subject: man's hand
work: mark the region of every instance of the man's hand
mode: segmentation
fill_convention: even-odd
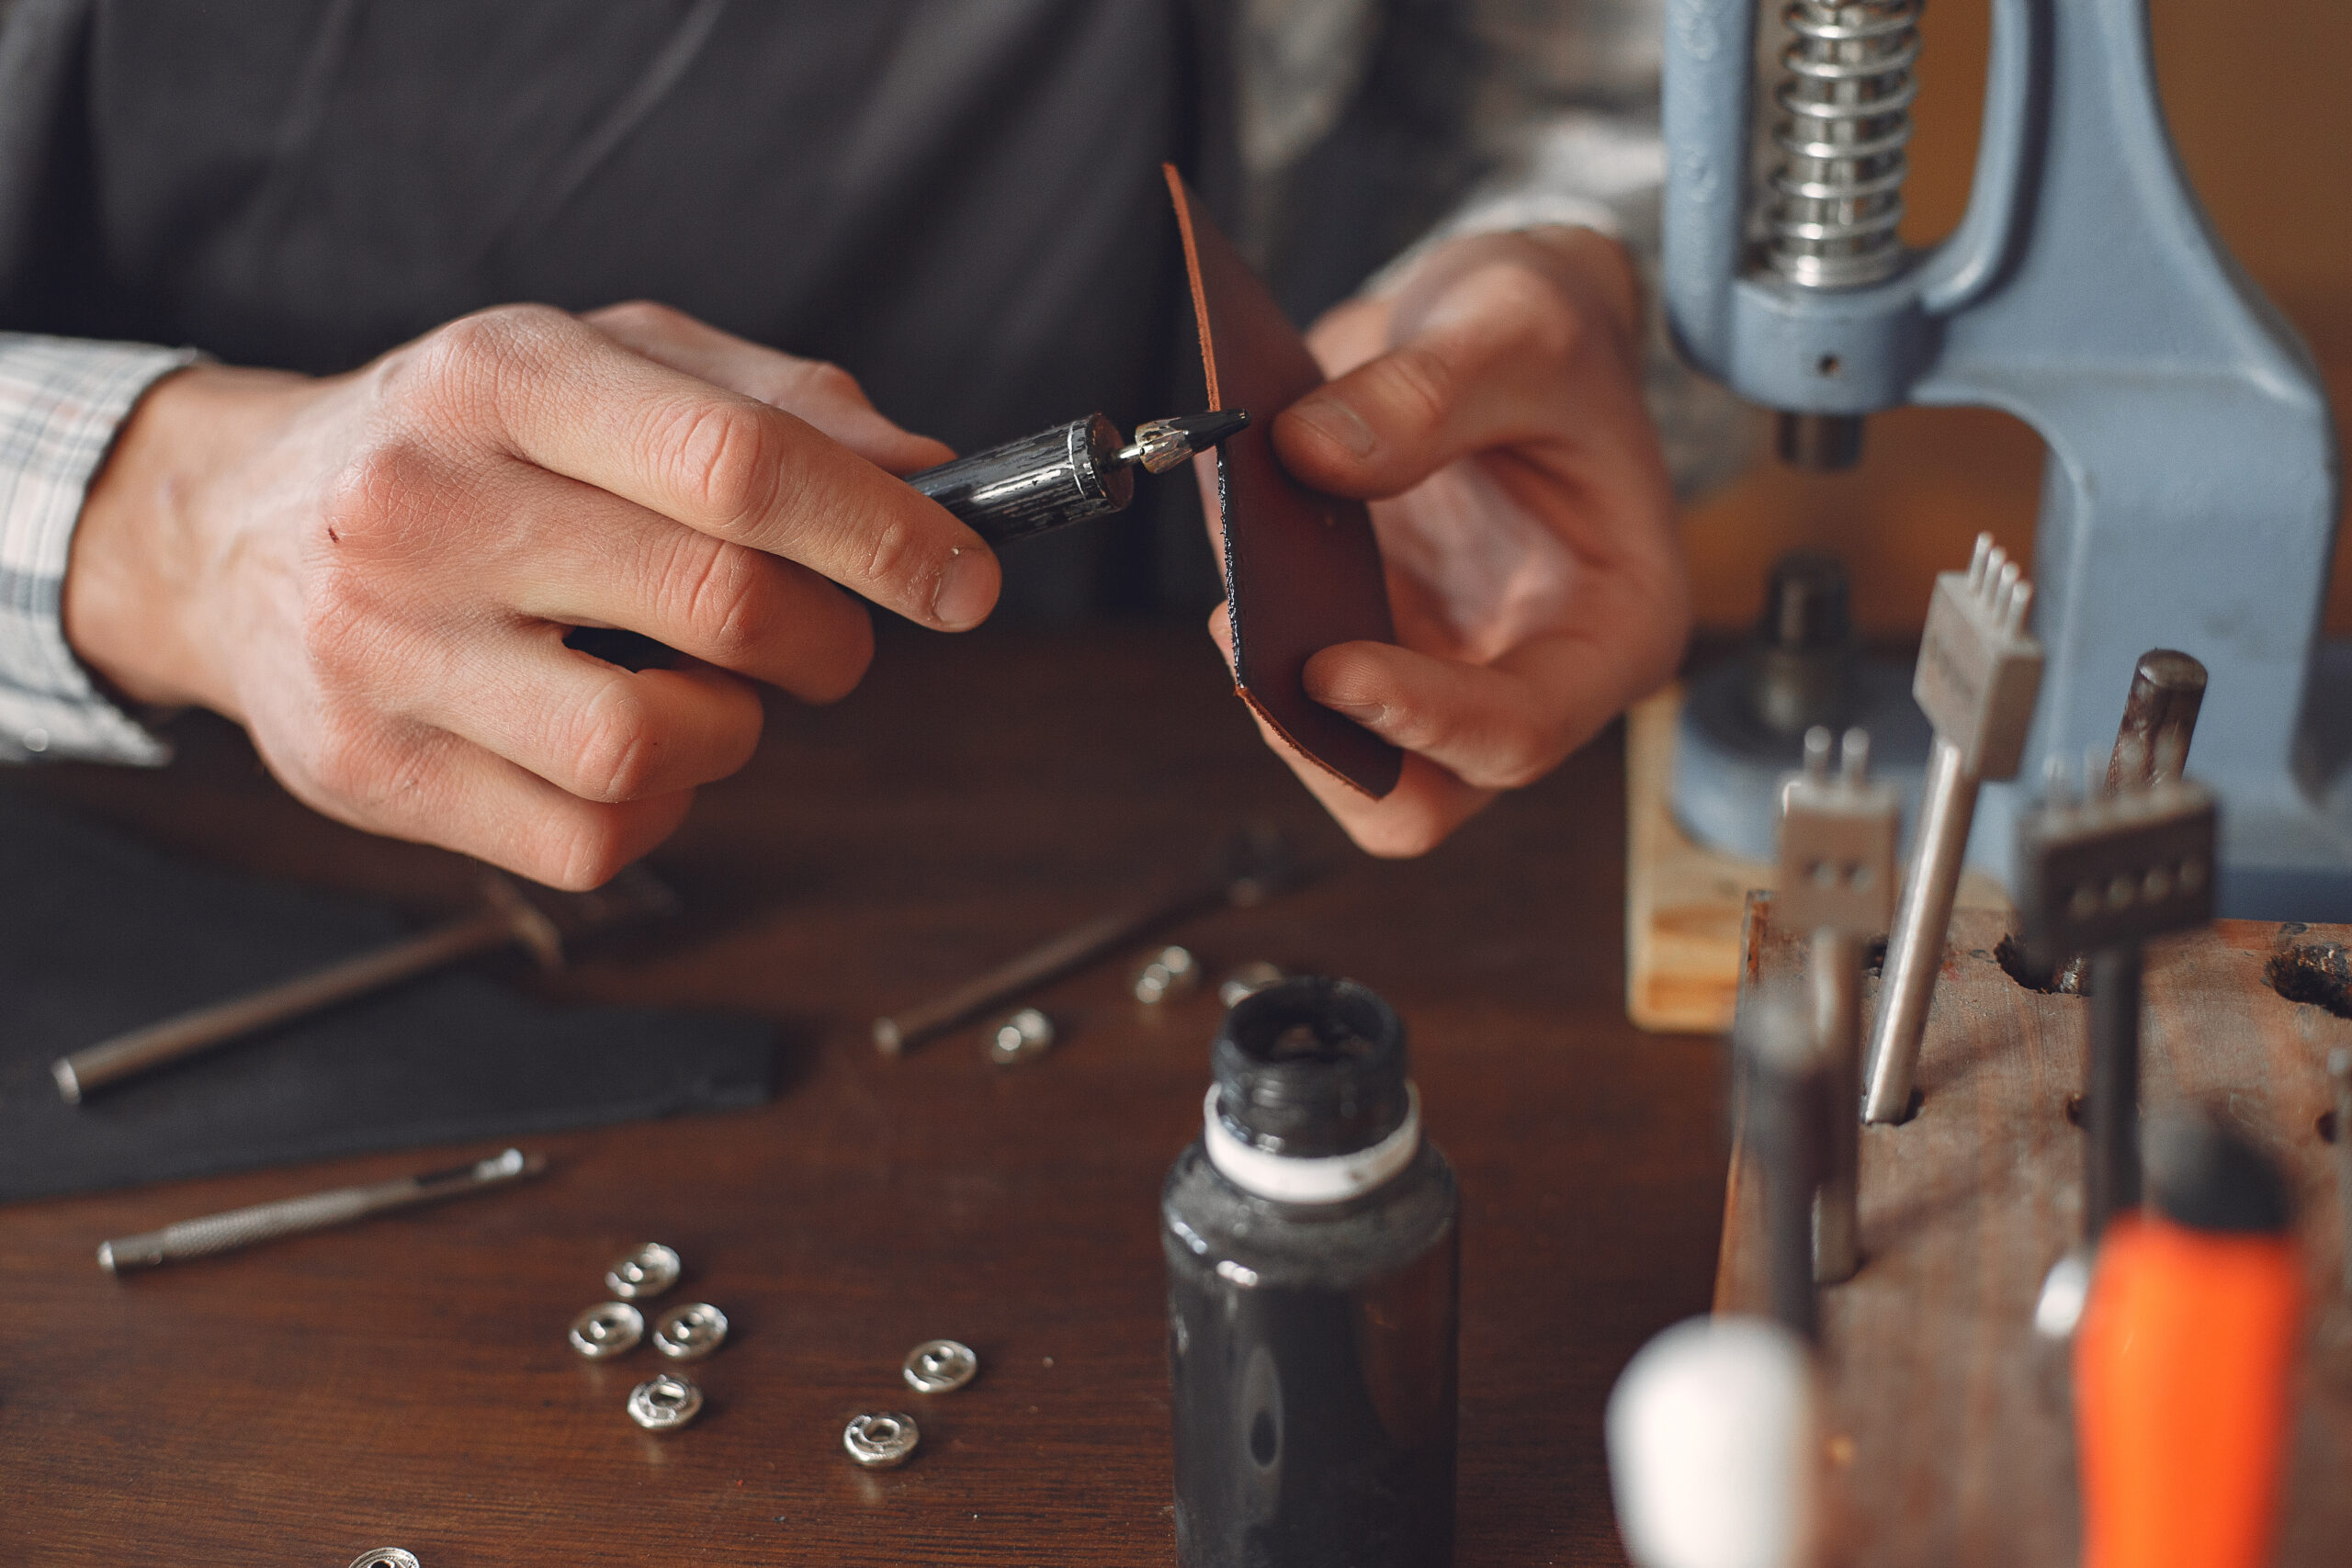
[[[1689,604],[1669,479],[1643,399],[1639,301],[1632,268],[1615,243],[1587,231],[1548,230],[1532,235],[1469,237],[1431,253],[1394,296],[1351,300],[1317,322],[1309,342],[1332,381],[1279,415],[1272,435],[1283,464],[1306,485],[1368,501],[1384,553],[1399,646],[1351,642],[1318,652],[1305,669],[1307,694],[1406,750],[1401,783],[1385,800],[1369,802],[1268,736],[1352,837],[1374,854],[1423,853],[1501,790],[1533,783],[1675,669],[1689,626]],[[1229,630],[1220,605],[1211,632],[1230,654]]]
[[[743,765],[762,728],[754,680],[821,703],[853,689],[873,652],[865,598],[939,630],[967,629],[992,608],[1000,581],[994,557],[965,525],[890,477],[951,456],[876,413],[847,373],[738,340],[662,308],[637,303],[578,318],[548,308],[507,307],[457,321],[350,375],[328,379],[201,366],[166,378],[140,404],[85,503],[66,580],[66,634],[82,658],[132,699],[209,706],[243,725],[277,778],[313,807],[368,829],[445,844],[557,886],[594,887],[670,833],[695,788]],[[681,651],[674,667],[633,673],[563,645],[569,628],[629,628]]]

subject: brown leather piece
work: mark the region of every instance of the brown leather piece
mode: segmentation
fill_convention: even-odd
[[[1308,657],[1326,648],[1351,641],[1395,641],[1383,563],[1365,504],[1306,489],[1282,468],[1271,444],[1273,417],[1326,379],[1305,344],[1261,279],[1216,227],[1172,165],[1163,165],[1184,245],[1211,410],[1246,410],[1252,423],[1218,450],[1220,524],[1237,691],[1294,748],[1340,780],[1375,800],[1395,788],[1403,762],[1400,750],[1306,695],[1302,676]]]

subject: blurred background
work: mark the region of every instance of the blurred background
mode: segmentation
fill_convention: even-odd
[[[2326,377],[2342,442],[2352,428],[2352,139],[2342,128],[2344,71],[2352,59],[2352,7],[2338,0],[2277,0],[2256,7],[2198,0],[2155,0],[2150,8],[2162,96],[2187,174],[2227,246],[2309,344]],[[1991,411],[1906,409],[1871,418],[1862,465],[1843,476],[1804,475],[1768,459],[1691,510],[1686,525],[1702,633],[1743,633],[1755,622],[1770,562],[1783,550],[1805,545],[1837,552],[1851,570],[1855,615],[1867,639],[1895,642],[1917,637],[1935,573],[1966,560],[1974,533],[1988,528],[2007,549],[2030,558],[2042,458],[2041,442],[2023,423]],[[1966,201],[1982,101],[1990,7],[1981,0],[1938,0],[1924,9],[1921,81],[1907,193],[1906,238],[1916,245],[1939,239],[1957,223]],[[2352,635],[2352,569],[2340,527],[2326,618],[2331,634]]]

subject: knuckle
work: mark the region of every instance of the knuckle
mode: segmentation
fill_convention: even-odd
[[[1387,360],[1386,390],[1389,402],[1405,420],[1418,426],[1433,427],[1442,423],[1455,399],[1460,378],[1447,355],[1426,345],[1415,344],[1396,351]]]
[[[531,874],[544,883],[566,891],[583,892],[604,886],[622,870],[629,861],[631,845],[624,814],[610,807],[588,806],[572,811],[549,825],[548,834],[537,846],[537,865]]]
[[[672,446],[675,487],[695,503],[724,538],[751,535],[761,522],[779,510],[785,486],[783,454],[775,438],[772,418],[754,405],[727,401],[700,402],[680,416],[680,427]]]
[[[544,305],[503,305],[457,318],[385,357],[377,387],[387,401],[395,405],[413,401],[430,412],[466,415],[493,405],[503,385],[571,323],[563,312]]]
[[[660,742],[649,712],[627,676],[606,682],[578,718],[567,758],[572,793],[593,801],[616,803],[636,799],[649,793],[660,758]]]
[[[742,546],[696,539],[688,541],[673,593],[681,619],[691,628],[712,661],[732,668],[762,649],[775,630],[773,608],[759,558]]]
[[[331,533],[326,542],[337,546],[369,543],[388,529],[394,529],[414,498],[433,485],[437,478],[435,463],[422,445],[402,436],[370,440],[351,455],[329,483],[320,507],[321,521]]]
[[[862,386],[854,374],[837,364],[820,360],[804,362],[801,377],[801,389],[815,400],[864,404],[868,400]]]
[[[600,324],[616,328],[625,333],[661,336],[674,333],[687,318],[674,308],[651,299],[636,299],[604,307],[594,313],[591,319]]]
[[[902,584],[910,594],[914,585],[911,580],[922,570],[921,551],[916,532],[902,516],[883,515],[870,519],[865,531],[868,548],[865,568],[865,580],[879,584]]]
[[[1515,266],[1498,269],[1489,284],[1491,307],[1512,326],[1521,342],[1548,361],[1564,364],[1575,358],[1589,337],[1590,325],[1585,312],[1567,298],[1555,283],[1526,267]]]
[[[398,773],[378,726],[346,708],[332,707],[322,714],[302,749],[301,773],[326,800],[349,807],[369,807],[384,793],[386,777]]]

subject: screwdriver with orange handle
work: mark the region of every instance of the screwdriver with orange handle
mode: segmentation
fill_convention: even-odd
[[[2149,1142],[2150,1206],[2115,1216],[2102,1237],[2074,1355],[2077,1437],[2085,1535],[2083,1568],[2263,1568],[2270,1560],[2291,1426],[2291,1385],[2303,1312],[2302,1264],[2292,1235],[2286,1188],[2269,1161],[2243,1139],[2195,1116],[2161,1124]]]

